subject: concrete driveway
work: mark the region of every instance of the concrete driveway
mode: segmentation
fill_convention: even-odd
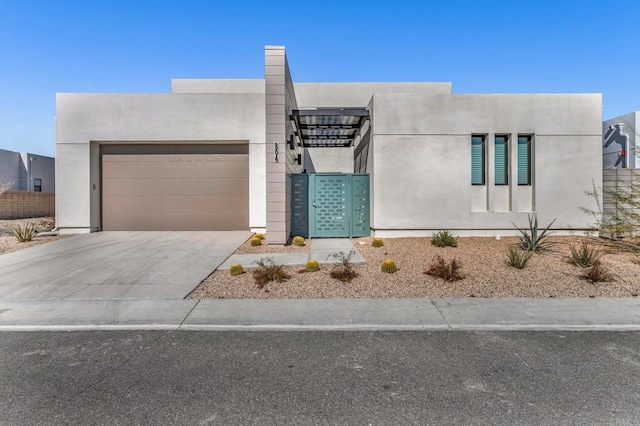
[[[205,278],[229,257],[252,234],[248,231],[172,232],[103,232],[80,235],[7,254],[0,256],[0,300],[89,300],[112,299],[180,299],[185,297]]]

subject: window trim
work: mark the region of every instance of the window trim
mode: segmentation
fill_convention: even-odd
[[[472,151],[471,162],[471,166],[473,169],[473,139],[477,137],[481,139],[481,150],[482,156],[481,160],[482,174],[482,183],[473,183],[473,173],[471,179],[471,186],[485,186],[487,180],[486,176],[487,172],[486,161],[487,154],[486,153],[486,148],[487,150],[486,143],[487,135],[483,134],[471,134],[471,147]]]

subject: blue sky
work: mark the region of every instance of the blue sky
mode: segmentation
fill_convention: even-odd
[[[61,1],[0,0],[0,148],[54,156],[55,136],[55,92],[169,92],[171,78],[262,78],[265,44],[286,45],[294,81],[452,81],[454,93],[481,93],[592,92],[603,93],[603,116],[607,118],[640,109],[640,2],[636,0],[614,1],[579,0],[411,1],[272,1],[106,0]]]

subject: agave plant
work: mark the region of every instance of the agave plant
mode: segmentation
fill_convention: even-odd
[[[16,239],[20,242],[25,242],[32,241],[35,236],[37,235],[37,231],[34,223],[28,222],[24,224],[19,224],[13,228],[12,226],[12,231]]]
[[[549,231],[556,219],[555,219],[545,228],[541,230],[538,225],[537,215],[533,214],[528,216],[529,225],[529,229],[521,229],[514,225],[518,231],[522,234],[520,238],[520,245],[523,250],[537,252],[548,250],[553,243],[547,240],[549,236]]]

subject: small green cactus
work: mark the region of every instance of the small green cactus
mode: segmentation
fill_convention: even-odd
[[[253,237],[254,238],[256,238],[260,240],[264,240],[265,238],[264,234],[260,233],[256,233]]]
[[[305,265],[305,270],[308,272],[314,272],[320,270],[320,266],[317,260],[309,260]]]
[[[303,237],[299,236],[295,236],[292,241],[293,245],[298,246],[304,246],[305,244],[305,240]]]
[[[381,267],[382,272],[387,273],[393,273],[397,272],[397,267],[394,261],[390,259],[387,259],[382,262]]]
[[[262,240],[258,238],[254,237],[250,239],[250,244],[252,247],[261,246],[262,244]]]
[[[383,239],[375,237],[377,238],[373,238],[372,242],[372,246],[377,248],[385,246],[384,245]]]
[[[229,271],[232,276],[237,276],[242,274],[245,272],[243,266],[240,264],[235,263],[237,264],[231,264]]]

